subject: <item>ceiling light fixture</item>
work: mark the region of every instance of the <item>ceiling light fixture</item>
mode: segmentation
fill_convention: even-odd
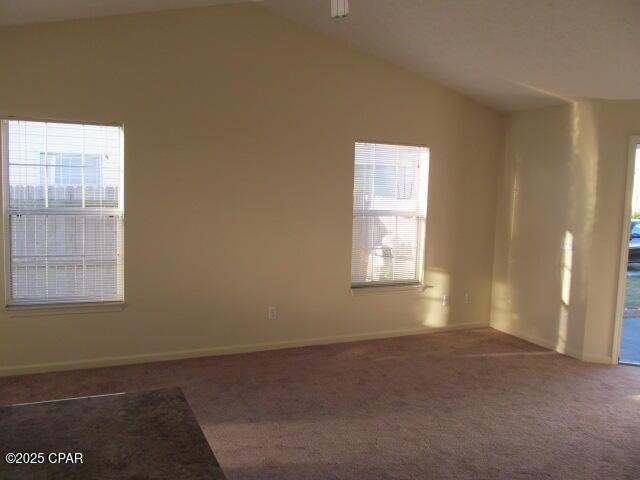
[[[331,0],[331,13],[333,18],[342,18],[346,17],[349,13],[349,9],[348,0]]]

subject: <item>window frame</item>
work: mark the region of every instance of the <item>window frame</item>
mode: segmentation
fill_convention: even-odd
[[[125,305],[125,282],[124,278],[125,264],[125,256],[124,227],[125,221],[124,182],[124,127],[123,123],[51,119],[9,116],[0,116],[0,170],[2,194],[0,200],[2,207],[2,218],[1,227],[3,253],[2,258],[3,263],[2,267],[4,278],[4,309],[12,315],[24,316],[41,315],[54,313],[97,312],[121,311]],[[9,186],[8,125],[9,121],[17,121],[82,125],[89,125],[105,127],[115,127],[119,129],[120,137],[120,171],[118,199],[119,208],[79,207],[49,208],[51,214],[111,215],[120,217],[121,228],[119,234],[120,258],[121,270],[120,280],[121,298],[110,300],[89,299],[85,301],[65,302],[50,301],[46,302],[12,302],[12,298],[10,277],[12,273],[11,268],[11,242],[10,221],[11,211],[9,199]]]
[[[417,256],[416,261],[417,280],[405,281],[350,282],[350,288],[353,293],[364,292],[368,289],[383,291],[423,291],[431,286],[425,284],[427,229],[430,184],[431,148],[423,144],[363,139],[356,139],[353,143],[353,149],[352,164],[353,168],[352,183],[352,229],[351,240],[353,249],[353,224],[358,212],[366,212],[362,209],[356,209],[353,200],[353,189],[355,189],[356,161],[356,152],[357,144],[373,144],[421,148],[426,149],[427,155],[425,190],[425,213],[422,222],[422,226],[418,226],[421,230],[418,241],[421,242],[420,250],[416,249]],[[417,215],[410,215],[411,211],[399,210],[380,209],[374,211],[386,213],[393,216],[404,216],[408,218],[421,218]],[[352,253],[350,266],[354,265]],[[370,216],[384,216],[379,214]]]

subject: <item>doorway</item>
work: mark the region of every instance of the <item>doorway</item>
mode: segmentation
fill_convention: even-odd
[[[629,212],[624,229],[626,233],[623,242],[623,271],[625,275],[623,279],[625,287],[621,321],[619,320],[620,338],[618,359],[619,363],[627,364],[640,365],[640,137],[634,137],[631,143],[629,163],[629,180],[630,196],[626,211]]]

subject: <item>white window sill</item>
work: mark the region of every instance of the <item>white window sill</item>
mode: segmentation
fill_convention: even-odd
[[[357,287],[351,287],[351,294],[357,296],[361,295],[380,294],[398,293],[409,292],[422,292],[434,287],[430,285],[418,284],[409,284],[405,285],[376,285]]]
[[[77,303],[53,304],[13,305],[9,305],[5,306],[5,310],[9,316],[21,317],[32,316],[55,315],[61,315],[85,313],[94,313],[115,312],[124,310],[125,306],[125,302],[94,302],[90,303]]]

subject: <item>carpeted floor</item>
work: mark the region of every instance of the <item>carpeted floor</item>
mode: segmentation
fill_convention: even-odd
[[[0,479],[23,480],[96,480],[134,479],[226,480],[182,391],[177,388],[140,392],[94,396],[0,407],[0,450],[3,457],[9,452],[21,455],[17,463],[8,463],[4,457],[0,462]]]
[[[375,341],[132,366],[0,379],[0,404],[176,386],[181,386],[229,480],[382,479],[640,479],[640,367],[608,366],[581,363],[487,328]]]

